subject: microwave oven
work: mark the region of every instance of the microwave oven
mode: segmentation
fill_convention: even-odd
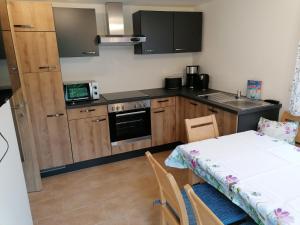
[[[64,83],[64,91],[65,101],[68,102],[88,101],[100,99],[100,95],[99,84],[95,81],[92,80],[88,81],[84,81],[68,82]]]

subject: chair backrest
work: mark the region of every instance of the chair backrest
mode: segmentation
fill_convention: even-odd
[[[300,124],[300,116],[294,116],[288,112],[286,111],[284,112],[283,113],[281,119],[282,122],[299,122]],[[298,129],[298,133],[295,140],[296,144],[296,145],[300,145],[300,129]]]
[[[216,120],[214,113],[213,115],[202,117],[191,119],[185,119],[185,121],[187,136],[188,142],[191,142],[204,140],[210,138],[214,138],[219,136],[218,126]]]
[[[184,201],[179,188],[173,176],[164,169],[154,158],[150,152],[146,152],[146,155],[154,171],[158,184],[159,185],[162,215],[163,216],[164,224],[173,225],[189,225],[187,213]]]
[[[198,225],[223,225],[223,224],[216,216],[195,193],[190,185],[185,185],[185,190],[190,201],[192,206],[197,224]]]

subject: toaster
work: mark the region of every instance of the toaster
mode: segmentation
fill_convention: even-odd
[[[169,76],[171,77],[166,77],[165,80],[165,88],[169,90],[174,90],[181,89],[182,87],[182,77],[178,76]]]

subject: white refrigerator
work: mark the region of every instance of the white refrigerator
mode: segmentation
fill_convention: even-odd
[[[0,107],[0,177],[0,225],[33,225],[29,202],[20,156],[18,146],[11,110],[9,101]]]

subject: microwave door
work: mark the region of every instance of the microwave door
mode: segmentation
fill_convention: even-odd
[[[82,101],[87,100],[91,100],[91,94],[90,87],[89,83],[84,83],[82,84],[66,84],[65,87],[65,98],[67,102]]]

